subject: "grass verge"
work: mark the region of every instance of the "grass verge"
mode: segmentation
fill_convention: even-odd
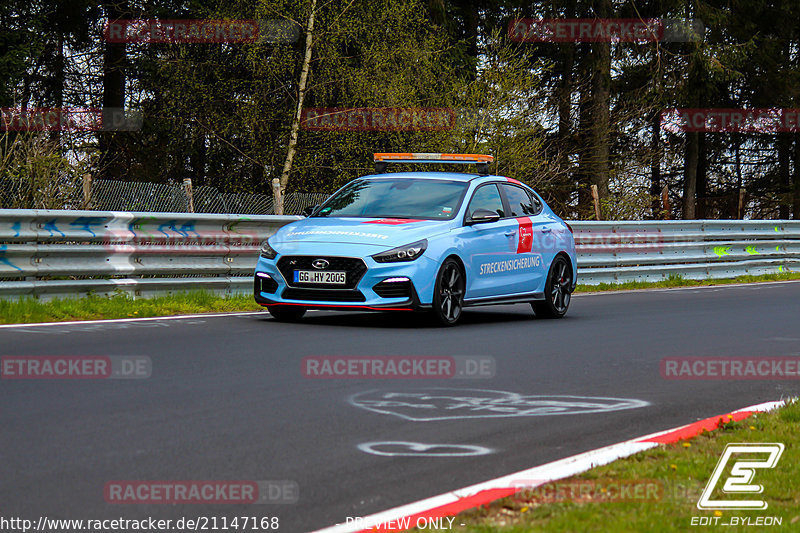
[[[594,469],[575,477],[551,483],[458,515],[453,523],[458,533],[518,533],[536,531],[559,532],[602,531],[642,531],[665,532],[694,530],[707,531],[800,531],[800,404],[796,401],[774,411],[756,414],[739,422],[724,423],[715,431],[672,445],[664,445]],[[772,443],[784,443],[785,451],[774,469],[757,469],[752,483],[763,485],[763,494],[726,496],[718,490],[713,495],[722,499],[754,499],[767,501],[768,509],[761,511],[699,511],[696,504],[727,443]],[[612,498],[614,487],[644,485],[654,483],[662,489],[640,497]],[[778,517],[781,525],[755,526],[758,518]],[[744,517],[750,517],[750,526],[729,525]],[[730,463],[718,485],[722,485],[730,474]],[[694,516],[699,523],[703,517],[711,523],[691,525]],[[760,455],[751,459],[763,459],[767,455]]]
[[[33,298],[0,300],[0,324],[50,322],[81,320],[163,316],[212,312],[252,311],[262,309],[254,301],[250,294],[226,297],[220,297],[204,291],[195,291],[145,299],[133,299],[125,295],[118,295],[110,297],[94,296],[43,301]],[[794,280],[800,279],[800,272],[756,276],[742,276],[730,279],[708,280],[688,280],[678,276],[657,282],[630,282],[618,284],[602,284],[595,286],[578,285],[576,293],[589,292],[716,285]]]
[[[117,295],[109,297],[93,296],[42,301],[32,298],[26,298],[14,300],[0,300],[0,324],[20,323],[52,322],[78,320],[150,317],[215,312],[251,311],[262,309],[254,301],[251,294],[222,297],[203,291],[194,291],[165,296],[133,299],[125,295]]]

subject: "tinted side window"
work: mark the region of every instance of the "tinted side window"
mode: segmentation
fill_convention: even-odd
[[[486,209],[490,211],[498,213],[501,218],[505,216],[502,200],[496,185],[492,184],[483,186],[477,189],[472,198],[468,207],[467,214],[468,219],[478,209]]]
[[[504,191],[510,206],[511,212],[509,216],[513,217],[530,216],[538,213],[537,205],[527,191],[517,186],[503,184]]]

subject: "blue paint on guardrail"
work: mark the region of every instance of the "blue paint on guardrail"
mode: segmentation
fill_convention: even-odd
[[[188,232],[194,233],[197,237],[201,237],[198,233],[195,228],[195,221],[186,221],[181,227],[179,231],[185,236],[188,236]]]
[[[105,218],[100,217],[79,217],[69,224],[71,226],[75,226],[90,233],[93,237],[97,235],[92,231],[91,226],[103,226]]]
[[[187,237],[188,233],[176,227],[178,221],[174,220],[171,220],[163,224],[158,227],[158,231],[169,237],[169,235],[164,229],[165,227],[170,230],[182,236]]]
[[[44,223],[43,229],[44,229],[50,232],[50,236],[53,236],[55,231],[56,232],[60,233],[62,237],[65,237],[65,235],[61,230],[60,231],[56,225],[56,219],[53,219]]]
[[[0,263],[5,264],[19,271],[22,271],[22,269],[13,264],[5,255],[7,250],[7,245],[0,245]]]

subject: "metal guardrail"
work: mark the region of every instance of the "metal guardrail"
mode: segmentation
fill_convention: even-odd
[[[742,275],[759,275],[786,272],[800,269],[800,221],[774,220],[747,221],[737,220],[693,220],[689,221],[587,221],[570,223],[574,230],[578,255],[578,282],[585,285],[634,281],[659,281],[674,276],[697,280],[730,278]]]
[[[226,294],[252,291],[252,274],[261,242],[283,225],[302,218],[298,216],[226,215],[169,213],[25,210],[0,210],[0,297],[33,295],[47,298],[91,293],[100,294],[125,293],[134,296],[145,296],[197,289]]]
[[[35,296],[46,298],[91,294],[125,293],[133,296],[146,296],[202,288],[219,294],[246,293],[252,290],[252,274],[260,243],[280,227],[302,217],[290,216],[123,212],[25,210],[0,210],[0,297]],[[658,281],[677,275],[690,279],[727,278],[747,274],[755,275],[800,269],[800,221],[642,221],[603,222],[572,222],[578,251],[579,283],[589,285],[635,281]]]

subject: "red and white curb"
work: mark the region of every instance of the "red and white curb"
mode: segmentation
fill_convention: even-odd
[[[757,412],[767,412],[783,405],[785,401],[773,401],[747,407],[725,414],[712,417],[683,426],[647,435],[593,450],[467,487],[364,517],[318,530],[313,533],[367,533],[401,531],[412,528],[431,520],[453,515],[512,495],[523,490],[534,488],[553,481],[573,476],[591,469],[657,446],[677,442],[717,428],[720,420],[729,421],[740,421]]]

